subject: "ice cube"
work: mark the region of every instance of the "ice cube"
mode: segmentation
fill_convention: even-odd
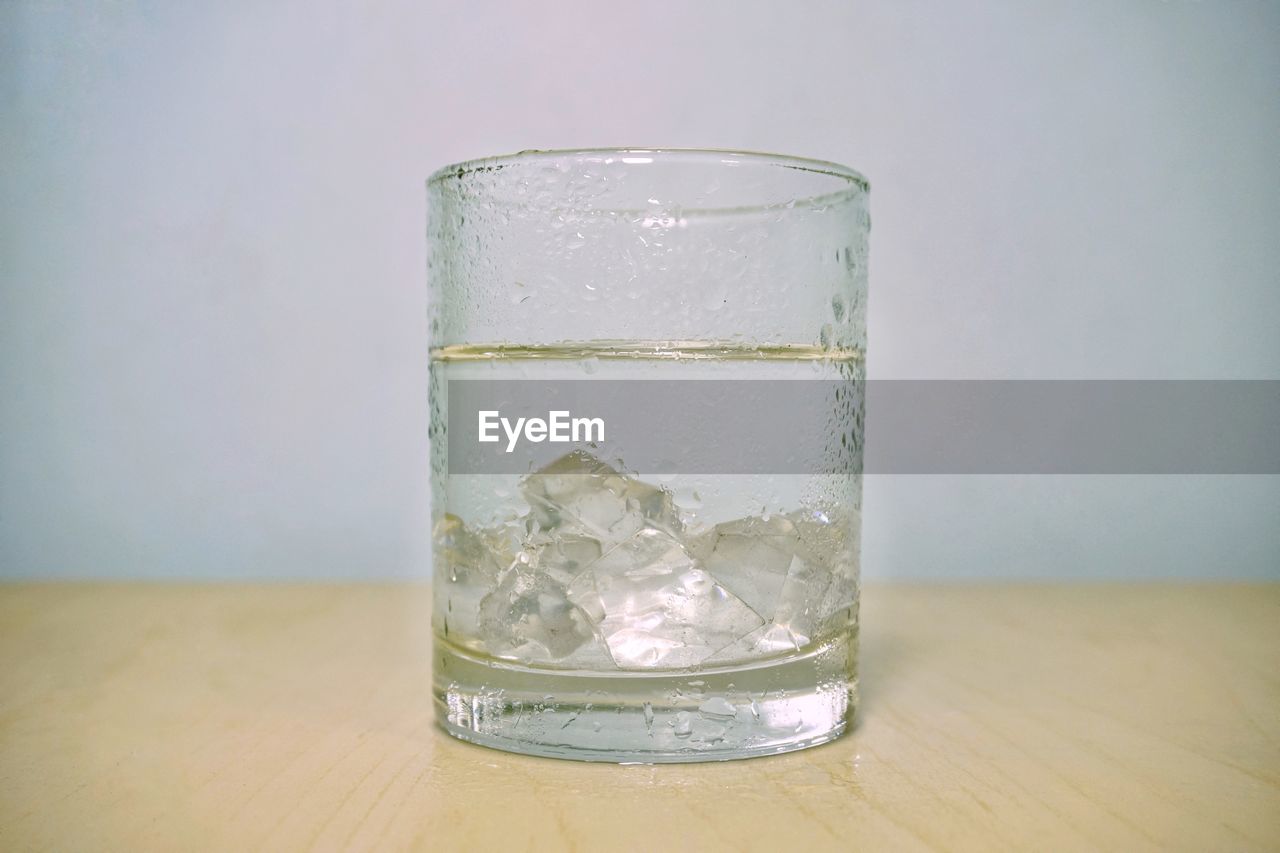
[[[856,573],[856,556],[858,552],[860,535],[860,517],[855,510],[836,513],[818,509],[793,512],[789,517],[795,526],[800,542],[800,553],[811,561],[824,565],[833,572],[843,571]]]
[[[758,647],[761,654],[789,650],[798,650],[815,638],[824,618],[824,603],[833,578],[826,566],[814,560],[796,555],[780,593],[769,630],[760,639]]]
[[[480,601],[478,625],[481,637],[489,653],[497,657],[516,659],[530,663],[552,663],[562,661],[595,639],[590,621],[585,613],[570,600],[567,588],[547,574],[518,562],[502,575],[496,588]]]
[[[472,531],[457,516],[446,514],[436,523],[433,533],[436,560],[435,575],[438,580],[489,587],[493,585],[501,571],[511,562],[513,555],[507,542],[495,531]]]
[[[544,573],[567,587],[581,574],[585,568],[601,556],[603,551],[601,543],[596,539],[586,536],[568,534],[560,536],[543,536],[532,540],[531,563],[536,570]]]
[[[816,629],[817,633],[824,634],[843,629],[849,621],[857,619],[857,607],[859,588],[858,579],[836,574],[824,598],[819,613],[819,623]]]
[[[646,527],[654,527],[674,534],[680,531],[680,521],[670,493],[622,474],[585,451],[573,451],[523,479],[520,488],[531,509],[532,521],[542,530],[553,534],[576,533],[596,539],[607,549]]]
[[[720,524],[695,549],[704,552],[707,566],[721,583],[741,596],[769,621],[751,634],[717,651],[707,662],[716,663],[798,650],[842,627],[843,614],[857,599],[856,546],[857,517],[848,515],[832,516],[817,509],[764,518],[748,518]],[[784,558],[787,566],[778,574]]]
[[[792,513],[799,540],[798,556],[801,562],[794,567],[783,590],[774,621],[799,640],[809,642],[840,627],[833,621],[856,602],[858,586],[857,554],[860,519],[856,513],[829,514],[819,509]]]
[[[669,532],[645,527],[592,563],[588,571],[594,589],[574,592],[574,599],[586,613],[599,614],[597,626],[616,665],[631,669],[682,667],[698,664],[720,649],[755,630],[765,621],[739,598],[715,580]]]
[[[518,539],[507,535],[501,527],[476,530],[468,527],[456,516],[446,513],[433,528],[436,623],[437,631],[452,641],[480,651],[478,617],[480,603],[497,585],[500,574],[516,559]]]
[[[740,519],[720,524],[693,544],[693,550],[702,560],[708,570],[717,580],[767,620],[772,618],[779,602],[784,584],[800,546],[796,526],[786,516],[776,515],[767,520],[757,517]]]

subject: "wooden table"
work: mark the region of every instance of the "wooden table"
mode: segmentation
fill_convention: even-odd
[[[870,586],[864,593],[863,707],[855,733],[832,745],[780,757],[704,765],[618,767],[519,757],[458,743],[433,728],[429,686],[429,591],[415,586],[193,586],[71,585],[0,586],[0,849],[125,850],[410,848],[487,851],[538,849],[603,850],[1097,849],[1276,850],[1280,842],[1280,585]]]

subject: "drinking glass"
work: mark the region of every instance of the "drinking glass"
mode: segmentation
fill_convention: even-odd
[[[789,751],[829,741],[850,727],[855,707],[869,184],[841,165],[786,156],[729,151],[612,149],[528,152],[449,165],[429,178],[428,246],[434,614],[434,690],[439,724],[453,736],[482,745],[544,756],[618,762],[674,762],[737,758]],[[542,407],[544,423],[501,417]]]

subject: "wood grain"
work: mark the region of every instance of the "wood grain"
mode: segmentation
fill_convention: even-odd
[[[1280,840],[1280,585],[872,586],[864,593],[863,706],[855,733],[827,747],[772,758],[707,765],[615,767],[512,756],[455,742],[433,728],[429,687],[429,592],[414,586],[194,586],[72,585],[0,586],[0,850],[386,849],[473,850],[748,850],[947,849],[1275,850]]]

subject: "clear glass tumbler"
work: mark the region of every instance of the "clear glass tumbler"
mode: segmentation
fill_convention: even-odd
[[[428,179],[434,614],[434,690],[439,724],[455,737],[500,749],[556,757],[619,762],[672,762],[737,758],[788,751],[830,741],[850,727],[855,707],[861,482],[860,454],[842,467],[799,458],[861,449],[867,276],[868,184],[858,173],[836,164],[783,156],[728,151],[615,149],[520,153],[448,166]],[[508,470],[469,470],[458,461],[476,432],[449,409],[463,383],[495,380],[606,388],[645,379],[637,433],[660,452],[669,433],[672,457],[630,459],[625,444],[606,447],[588,433],[549,462]],[[794,407],[776,394],[811,379],[839,388],[810,420],[823,448],[807,452],[799,430],[769,431],[766,418]],[[687,420],[710,412],[724,411],[727,428],[765,424],[752,446],[674,437]],[[723,409],[691,404],[729,388]]]

